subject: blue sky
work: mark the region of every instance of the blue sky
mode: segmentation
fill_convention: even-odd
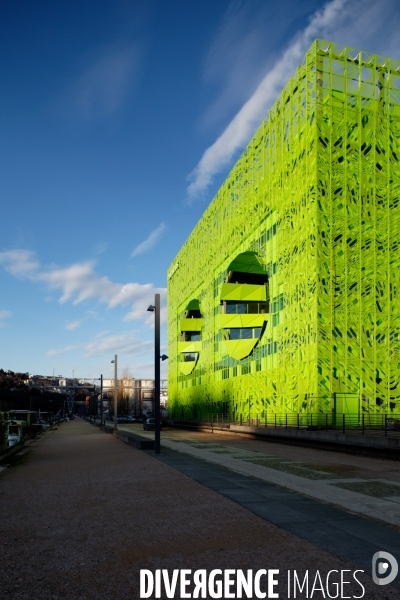
[[[156,1],[71,1],[64,3],[15,0],[0,6],[0,49],[3,67],[0,82],[0,173],[1,236],[0,241],[0,368],[35,373],[73,375],[80,377],[112,376],[112,356],[118,352],[120,367],[128,367],[135,377],[153,376],[153,314],[145,312],[157,292],[161,293],[165,324],[166,270],[313,39],[318,37],[400,59],[400,6],[395,0],[335,0],[325,3],[315,0]],[[163,324],[163,344],[167,341]]]

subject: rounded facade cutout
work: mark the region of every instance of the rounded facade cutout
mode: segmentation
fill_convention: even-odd
[[[201,348],[201,334],[203,325],[203,321],[201,313],[200,303],[198,299],[194,299],[190,301],[185,310],[185,316],[180,320],[179,327],[179,339],[178,343],[179,359],[179,370],[185,375],[189,375],[194,369],[199,359],[199,355]]]
[[[268,276],[261,258],[255,252],[245,252],[238,255],[229,265],[226,277],[221,289],[220,302],[219,326],[222,332],[222,338],[228,354],[232,357],[241,360],[249,356],[258,343],[268,321],[269,307],[269,299]]]

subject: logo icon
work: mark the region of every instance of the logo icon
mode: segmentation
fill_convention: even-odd
[[[372,559],[372,578],[375,584],[382,586],[392,583],[398,574],[398,563],[394,556],[387,552],[381,551],[375,553]]]

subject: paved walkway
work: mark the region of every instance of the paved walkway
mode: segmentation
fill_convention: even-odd
[[[386,459],[355,456],[320,450],[294,447],[280,444],[225,435],[218,433],[210,434],[184,431],[177,429],[165,429],[162,433],[162,442],[163,446],[228,468],[289,489],[373,519],[381,521],[400,528],[400,462]],[[154,438],[154,432],[144,432],[140,425],[126,426],[121,425],[118,429],[139,433],[149,438]]]
[[[0,597],[22,600],[47,599],[138,598],[139,568],[156,569],[262,569],[280,569],[279,597],[286,598],[286,573],[288,569],[313,573],[318,569],[323,577],[329,570],[356,569],[357,554],[341,559],[311,542],[291,533],[282,522],[277,525],[270,522],[272,513],[256,514],[256,503],[281,504],[282,498],[274,485],[267,490],[266,483],[182,452],[166,450],[159,460],[120,441],[85,422],[77,419],[47,434],[0,474]],[[366,587],[368,599],[399,598],[399,591],[393,586],[381,588],[374,585],[366,574],[358,575]],[[282,490],[291,495],[294,521],[298,520],[299,494]],[[258,497],[239,498],[241,487],[248,493],[250,480]],[[346,586],[348,596],[360,594],[360,586],[353,584]],[[323,598],[318,591],[312,598]],[[345,531],[345,537],[355,532]],[[219,485],[224,480],[224,491]]]

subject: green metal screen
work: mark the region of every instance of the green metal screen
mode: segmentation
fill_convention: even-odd
[[[169,391],[169,410],[172,417],[198,418],[207,413],[263,414],[267,413],[376,412],[400,411],[399,389],[400,361],[400,62],[349,48],[339,48],[331,42],[316,40],[291,78],[169,269],[168,281]],[[201,328],[199,338],[183,347],[182,332],[190,331],[188,306],[196,299],[200,312],[195,329]],[[193,358],[191,367],[184,357]]]

